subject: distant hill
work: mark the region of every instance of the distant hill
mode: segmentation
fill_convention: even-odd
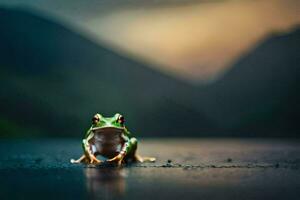
[[[124,113],[130,130],[138,135],[166,136],[171,135],[183,135],[191,131],[195,120],[205,122],[206,126],[210,124],[209,120],[200,113],[196,113],[188,107],[189,101],[184,97],[189,97],[193,87],[183,82],[160,73],[140,63],[119,55],[98,45],[56,22],[31,11],[19,9],[9,9],[1,8],[0,13],[0,76],[1,80],[0,109],[0,131],[2,135],[21,134],[34,133],[38,134],[75,136],[82,135],[90,124],[92,115],[96,112],[109,116],[117,112]]]
[[[65,27],[57,22],[30,10],[1,8],[0,17],[0,136],[16,136],[35,135],[58,136],[82,136],[90,124],[91,117],[96,111],[108,116],[117,112],[124,113],[128,128],[137,136],[299,136],[299,126],[296,120],[299,110],[299,82],[299,29],[289,34],[272,36],[243,57],[218,81],[209,85],[193,86],[154,70],[142,63],[137,62],[118,54],[99,45],[72,30]]]
[[[261,136],[283,136],[288,135],[299,136],[300,131],[298,122],[300,109],[299,102],[300,92],[300,27],[287,34],[275,34],[268,38],[237,61],[229,71],[219,80],[213,84],[205,88],[205,95],[201,97],[206,99],[204,108],[209,117],[210,115],[222,129],[226,129],[230,132],[237,134],[243,132],[248,135]]]

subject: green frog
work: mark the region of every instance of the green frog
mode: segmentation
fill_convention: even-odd
[[[155,158],[151,157],[142,157],[136,154],[138,142],[137,139],[132,136],[125,126],[125,120],[123,116],[118,113],[111,117],[104,117],[98,113],[93,116],[92,121],[92,125],[88,130],[83,140],[82,139],[83,155],[77,160],[71,159],[71,163],[99,164],[104,162],[97,158],[97,154],[107,158],[106,162],[116,163],[118,165],[132,161],[135,162],[155,162]]]

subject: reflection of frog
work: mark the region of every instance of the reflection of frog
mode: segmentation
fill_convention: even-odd
[[[92,119],[92,126],[87,132],[84,139],[83,138],[82,143],[84,154],[77,160],[71,160],[72,163],[86,163],[95,164],[103,162],[95,157],[99,155],[109,158],[107,161],[116,163],[119,165],[130,160],[135,161],[142,162],[147,161],[154,162],[156,158],[144,157],[146,158],[141,157],[136,154],[138,140],[136,138],[132,137],[130,133],[126,128],[124,124],[125,121],[123,116],[119,114],[115,114],[113,117],[109,118],[104,117],[100,114],[96,114]]]
[[[83,170],[86,180],[85,182],[87,187],[87,192],[88,194],[87,199],[115,199],[126,196],[126,178],[128,174],[128,173],[127,169],[121,168],[109,168],[107,167],[100,170],[96,168],[90,168],[90,167],[83,169]]]

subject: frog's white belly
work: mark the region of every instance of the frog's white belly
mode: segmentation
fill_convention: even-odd
[[[124,143],[124,140],[122,136],[122,132],[120,131],[113,130],[109,131],[104,131],[98,130],[100,131],[94,131],[94,136],[92,140],[90,141],[91,147],[91,149],[93,153],[97,153],[104,156],[109,157],[114,156],[120,152]]]

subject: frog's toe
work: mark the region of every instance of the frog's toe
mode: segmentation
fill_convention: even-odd
[[[119,155],[116,156],[112,158],[107,160],[107,162],[114,163],[118,165],[119,166],[121,166],[123,162],[124,158],[123,156],[119,154]]]
[[[80,163],[85,162],[87,158],[86,157],[85,155],[82,155],[79,159],[75,160],[76,159],[71,159],[70,162],[76,164]]]
[[[119,162],[120,161],[117,157],[113,157],[115,158],[109,159],[108,158],[107,162]]]
[[[92,164],[97,164],[101,163],[101,161],[97,159],[93,154],[90,158],[89,163]]]
[[[152,157],[144,157],[137,155],[136,154],[135,159],[138,163],[139,162],[143,163],[144,162],[155,162],[156,160],[156,158]]]
[[[90,164],[97,164],[101,163],[101,161],[97,159],[92,159],[91,161],[90,159]]]
[[[155,162],[156,160],[156,158],[152,157],[147,157],[143,159],[145,160],[143,161],[145,161],[148,162],[146,161],[151,162]]]
[[[81,162],[81,160],[70,159],[70,162],[74,164],[82,163]]]

